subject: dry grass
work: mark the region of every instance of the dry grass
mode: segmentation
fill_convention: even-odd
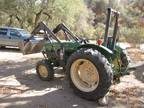
[[[130,48],[129,50],[128,48],[128,53],[132,61],[144,61],[144,52],[139,49],[135,48]]]

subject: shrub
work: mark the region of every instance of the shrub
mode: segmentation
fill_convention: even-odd
[[[136,27],[130,28],[122,27],[120,33],[121,31],[121,38],[125,38],[125,41],[130,42],[128,43],[139,44],[144,42],[144,28],[140,27]]]

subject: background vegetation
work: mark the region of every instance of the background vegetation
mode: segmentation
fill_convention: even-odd
[[[144,42],[144,0],[0,0],[0,26],[9,26],[20,27],[26,29],[30,31],[39,23],[37,22],[44,21],[51,29],[54,28],[57,24],[62,23],[64,23],[72,30],[77,34],[81,36],[86,37],[93,39],[94,39],[101,36],[104,32],[105,22],[105,15],[107,7],[111,7],[121,12],[119,23],[120,23],[119,28],[120,28],[118,34],[121,38],[120,37],[121,41],[127,41],[133,43],[140,43]]]

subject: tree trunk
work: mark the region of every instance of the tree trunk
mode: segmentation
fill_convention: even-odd
[[[43,9],[41,9],[40,12],[36,13],[35,21],[34,26],[35,27],[36,27],[38,23],[40,18],[43,11]]]
[[[13,15],[9,15],[9,19],[10,18],[8,23],[7,26],[11,26],[13,22]]]
[[[20,16],[15,15],[15,16],[19,23],[21,28],[24,28],[23,23],[23,21],[18,17]]]

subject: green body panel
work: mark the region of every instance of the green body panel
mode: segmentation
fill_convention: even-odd
[[[122,69],[121,66],[122,65],[121,56],[122,52],[124,52],[124,49],[117,45],[115,46],[115,50],[113,51],[114,53],[112,57],[112,64],[115,66],[113,67],[114,73],[115,76],[127,75],[128,73],[128,67],[126,67]]]
[[[92,48],[98,50],[100,53],[101,51],[101,55],[102,53],[109,61],[111,57],[112,57],[113,53],[112,51],[105,47],[101,45],[93,44],[84,44],[86,45],[82,45],[79,47],[77,48]]]
[[[65,41],[61,43],[61,46],[60,43],[56,42],[52,42],[52,43],[49,42],[45,43],[44,48],[43,46],[43,51],[45,51],[47,56],[46,58],[50,60],[48,61],[50,61],[56,64],[59,64],[60,60],[60,55],[59,51],[63,49],[64,49],[64,53],[65,57],[64,55],[64,61],[66,65],[66,61],[71,54],[77,50],[77,49],[81,44],[82,43],[75,42]]]
[[[114,54],[112,56],[112,62],[111,62],[114,66],[113,65],[114,74],[115,76],[119,76],[121,71],[121,65],[120,60],[121,62],[120,53],[121,55],[121,50],[118,50],[120,49],[116,47],[114,51],[113,52]]]
[[[121,57],[120,55],[123,50],[121,47],[117,46],[116,46],[114,51],[111,51],[111,50],[107,48],[102,45],[92,44],[84,44],[77,42],[66,41],[61,43],[62,47],[63,48],[64,48],[65,57],[63,58],[67,59],[65,61],[65,65],[68,58],[69,58],[71,54],[81,48],[92,48],[97,50],[107,58],[109,62],[113,65],[112,68],[113,66],[113,71],[115,76],[120,76],[121,69],[121,65],[120,63]],[[52,52],[55,51],[53,52],[60,50],[61,48],[60,44],[58,42],[54,42],[50,43],[48,41],[45,45],[43,50],[44,50],[48,53]],[[61,60],[58,58],[53,54],[51,54],[55,56],[48,57],[50,56],[47,57],[50,59],[54,62],[55,61],[59,62]]]
[[[109,61],[113,55],[113,52],[107,48],[101,45],[93,44],[83,44],[76,42],[62,42],[62,45],[65,50],[66,53],[70,53],[71,52],[72,53],[81,48],[92,48],[97,50],[103,54]],[[61,48],[58,42],[55,42],[51,43],[46,43],[44,47],[45,50],[47,51],[56,50],[54,51],[61,49]]]
[[[63,42],[61,43],[63,47],[66,51],[69,50],[75,50],[76,52],[77,49],[81,44],[77,42]],[[57,50],[61,48],[60,44],[57,42],[49,43],[49,42],[45,44],[44,48],[47,50],[51,50],[52,49]]]

